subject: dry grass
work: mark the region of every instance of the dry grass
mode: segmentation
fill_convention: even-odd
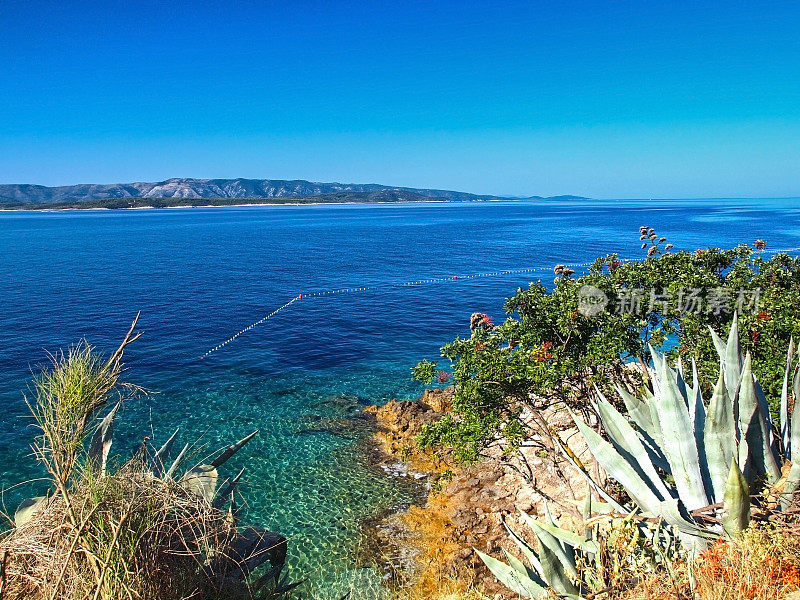
[[[695,570],[696,588],[702,600],[779,600],[800,589],[800,535],[785,529],[765,526],[750,527],[738,540],[717,542],[702,554]]]
[[[142,468],[131,463],[117,473],[71,491],[72,504],[79,523],[73,527],[65,504],[60,496],[53,496],[31,520],[10,532],[0,543],[0,549],[6,556],[2,597],[39,599],[74,598],[125,598],[158,599],[216,597],[212,592],[242,580],[232,544],[236,538],[236,530],[228,514],[211,506],[205,500],[176,483],[155,478]]]

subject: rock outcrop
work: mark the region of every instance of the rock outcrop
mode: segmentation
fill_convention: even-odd
[[[568,522],[579,515],[576,505],[588,492],[585,482],[579,474],[565,466],[561,453],[548,444],[549,435],[534,435],[530,446],[521,449],[521,455],[511,458],[505,456],[501,443],[487,451],[488,457],[473,465],[460,467],[446,452],[435,453],[417,448],[416,437],[426,423],[434,422],[450,409],[453,389],[443,390],[428,390],[417,402],[393,401],[381,407],[369,407],[364,411],[375,417],[381,449],[386,463],[404,464],[406,474],[428,473],[431,490],[425,502],[411,507],[398,519],[408,530],[399,534],[395,518],[393,538],[410,547],[405,554],[413,556],[416,567],[412,574],[415,585],[425,597],[435,597],[444,580],[448,586],[465,588],[477,583],[487,592],[501,596],[505,590],[488,573],[472,548],[495,554],[504,549],[518,553],[504,528],[503,522],[518,531],[525,531],[518,518],[520,511],[543,516],[545,500],[554,516]],[[567,414],[547,414],[548,425],[587,465],[592,461],[580,441]]]

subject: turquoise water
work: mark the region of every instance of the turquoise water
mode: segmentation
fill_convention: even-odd
[[[652,225],[680,250],[768,239],[771,249],[800,247],[800,205],[797,200],[733,201],[441,204],[250,207],[146,211],[0,212],[0,396],[0,482],[5,487],[38,474],[27,450],[31,435],[22,398],[32,367],[45,361],[45,353],[85,338],[104,349],[114,348],[138,310],[144,335],[129,351],[130,379],[154,393],[128,405],[120,418],[115,452],[127,454],[148,434],[162,440],[180,425],[182,441],[199,441],[198,458],[257,428],[261,432],[229,468],[246,467],[247,520],[271,526],[290,537],[290,564],[297,577],[308,577],[307,592],[326,599],[351,586],[374,591],[358,597],[380,596],[381,571],[353,558],[364,544],[362,520],[411,501],[418,490],[410,483],[386,478],[366,463],[362,446],[366,433],[356,416],[363,405],[419,396],[422,388],[410,380],[410,367],[423,357],[437,358],[439,346],[468,330],[469,314],[479,310],[501,318],[503,299],[532,280],[552,281],[554,263],[580,264],[613,250],[628,258],[639,258],[638,226]],[[378,289],[302,299],[200,362],[200,355],[300,293],[363,285]],[[536,272],[465,280],[463,275],[529,267]],[[8,506],[38,491],[35,483],[5,495]],[[403,282],[442,277],[442,283],[402,286]]]

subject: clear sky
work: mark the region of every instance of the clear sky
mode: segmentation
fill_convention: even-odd
[[[176,177],[300,178],[321,181],[368,182],[516,195],[574,194],[603,197],[800,196],[800,4],[796,2],[491,2],[407,1],[389,2],[247,2],[48,2],[1,0],[0,5],[0,182],[54,184],[148,181]]]

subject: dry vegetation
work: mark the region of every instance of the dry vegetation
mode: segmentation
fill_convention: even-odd
[[[284,537],[254,528],[238,528],[233,493],[237,476],[218,494],[216,469],[245,444],[249,437],[221,452],[211,464],[184,470],[184,451],[167,467],[164,463],[174,436],[159,450],[151,451],[145,443],[137,455],[112,472],[106,467],[112,440],[113,420],[119,403],[142,390],[119,380],[124,371],[122,360],[126,347],[138,337],[134,323],[118,350],[105,361],[85,342],[56,358],[34,381],[35,398],[28,403],[40,432],[32,448],[47,472],[52,488],[47,496],[27,500],[10,521],[15,525],[0,538],[0,599],[59,600],[150,600],[275,598],[292,587],[279,577],[287,549]],[[253,571],[268,560],[273,568],[261,569],[256,578]],[[101,412],[108,413],[98,422]]]

